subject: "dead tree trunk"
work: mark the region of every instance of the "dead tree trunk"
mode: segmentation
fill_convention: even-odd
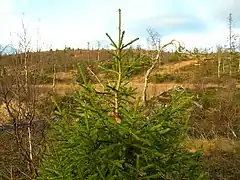
[[[53,76],[52,89],[55,94],[56,77],[56,61],[54,55],[52,55],[53,69]]]
[[[147,93],[148,83],[150,75],[156,66],[159,61],[160,55],[160,53],[158,53],[154,61],[151,66],[147,71],[144,78],[144,86],[142,94],[142,101],[144,106],[148,105],[147,104]]]
[[[230,12],[229,17],[229,51],[230,55],[229,62],[229,74],[231,77],[232,73],[232,15]]]
[[[218,78],[220,78],[221,65],[222,59],[222,51],[221,47],[218,47],[217,58],[218,64],[217,75],[218,73]]]

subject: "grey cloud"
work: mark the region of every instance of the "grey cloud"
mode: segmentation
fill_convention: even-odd
[[[207,28],[206,23],[202,20],[196,17],[188,15],[161,15],[163,16],[158,16],[139,21],[140,22],[135,22],[132,26],[132,30],[136,32],[139,32],[139,35],[146,35],[146,28],[151,26],[152,27],[156,30],[163,36],[170,35],[176,33],[187,32],[185,33],[192,32],[203,32],[208,29]]]
[[[209,6],[208,7],[206,2],[206,7],[208,10],[209,14],[213,16],[213,18],[223,23],[226,23],[227,26],[228,22],[228,17],[229,13],[232,13],[233,23],[236,28],[240,28],[240,1],[238,0],[227,0],[229,1],[223,0],[213,0]]]

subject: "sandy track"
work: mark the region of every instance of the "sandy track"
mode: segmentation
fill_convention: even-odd
[[[194,86],[193,84],[181,83],[163,83],[157,84],[149,83],[148,88],[148,92],[147,90],[148,97],[152,97],[152,96],[160,94],[172,88],[172,87],[180,85],[181,86],[192,89]],[[160,68],[163,69],[158,73],[172,73],[175,71],[179,70],[179,69],[190,65],[195,64],[199,61],[197,60],[188,60],[186,61],[182,61],[177,63],[164,65]],[[57,84],[55,87],[56,93],[63,95],[69,92],[80,89],[80,86],[78,85]],[[137,94],[141,95],[143,88],[144,84],[143,83],[143,76],[141,77],[133,78],[129,84],[131,87],[136,88]],[[38,88],[48,91],[52,89],[52,85],[39,85]],[[95,86],[97,89],[101,89],[100,85],[96,84]],[[209,87],[219,87],[216,85],[206,85]]]
[[[166,83],[156,84],[150,83],[149,82],[148,87],[147,95],[149,98],[153,96],[158,95],[166,91],[167,91],[175,86],[181,86],[185,88],[194,89],[197,87],[193,84],[187,83]],[[59,84],[55,86],[56,93],[60,95],[63,95],[67,93],[70,93],[76,90],[80,90],[82,88],[78,85],[71,85]],[[141,95],[143,90],[144,85],[143,83],[131,82],[127,85],[137,89],[136,90],[136,91],[138,95]],[[50,85],[40,85],[36,87],[42,92],[52,90],[52,86]],[[215,84],[206,84],[205,83],[204,88],[214,87],[212,88],[217,88],[222,87],[222,86]],[[101,91],[102,87],[98,84],[96,84],[94,85],[97,90]]]
[[[176,62],[178,63],[167,64],[160,66],[160,69],[156,71],[158,72],[156,73],[165,74],[171,74],[180,69],[187,66],[198,63],[198,60],[185,60],[187,61]],[[133,77],[132,80],[134,82],[143,82],[144,80],[144,76],[139,77],[138,75],[137,77]]]
[[[197,60],[188,60],[186,61],[182,61],[177,63],[171,64],[167,64],[162,66],[162,71],[161,69],[160,73],[170,73],[170,74],[174,72],[175,71],[179,70],[179,69],[190,65],[195,64],[199,61]]]

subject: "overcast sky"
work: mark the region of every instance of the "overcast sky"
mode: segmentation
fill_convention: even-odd
[[[9,44],[11,41],[14,45],[18,40],[17,34],[22,35],[21,21],[23,20],[28,31],[28,35],[31,37],[32,47],[36,47],[37,38],[43,48],[64,48],[64,46],[86,48],[88,40],[96,47],[96,41],[99,40],[104,44],[108,43],[105,33],[108,32],[116,39],[118,8],[122,8],[123,28],[126,31],[126,40],[137,37],[141,38],[137,44],[146,45],[147,33],[145,28],[152,27],[162,36],[163,43],[175,39],[183,42],[187,48],[200,47],[209,47],[218,44],[224,45],[228,36],[228,14],[232,12],[234,23],[234,33],[240,33],[240,0],[143,0],[0,0],[0,44]]]

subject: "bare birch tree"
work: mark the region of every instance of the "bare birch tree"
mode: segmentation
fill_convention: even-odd
[[[221,69],[222,57],[222,47],[221,46],[217,46],[217,61],[218,63],[217,68],[218,66],[217,70],[218,78],[220,78],[221,71],[220,73]]]
[[[30,42],[31,41],[29,37],[28,39],[27,32],[27,30],[25,26],[23,20],[22,22],[23,36],[19,36],[21,40],[20,40],[19,44],[20,48],[20,53],[23,55],[21,56],[24,60],[24,64],[25,84],[25,91],[26,95],[30,95],[30,91],[28,79],[29,74],[28,67],[29,62]],[[32,146],[32,122],[33,118],[31,116],[36,112],[30,112],[36,108],[30,109],[30,108],[28,100],[26,99],[28,101],[23,102],[23,103],[25,107],[24,112],[24,117],[28,122],[28,127],[27,125],[28,133],[29,152],[29,168],[30,170],[34,169],[33,161]],[[31,104],[34,106],[35,106],[35,104]],[[34,99],[36,98],[34,97],[33,97]]]
[[[35,75],[37,70],[29,70],[29,66],[32,54],[31,53],[30,44],[31,40],[27,34],[27,29],[22,20],[22,26],[23,34],[16,34],[19,38],[19,46],[17,51],[15,55],[12,55],[12,59],[13,63],[6,75],[1,77],[0,86],[0,97],[2,102],[6,105],[6,109],[8,113],[10,119],[13,124],[14,130],[14,136],[16,140],[19,149],[22,156],[27,163],[28,170],[33,178],[38,175],[37,169],[35,163],[33,148],[33,120],[35,119],[37,102],[36,95],[36,86],[35,88],[36,80]],[[20,128],[20,124],[26,125],[26,133]]]
[[[144,85],[142,93],[142,102],[145,107],[147,104],[147,94],[148,84],[149,78],[153,70],[155,69],[156,65],[162,61],[163,52],[165,48],[171,45],[176,47],[181,45],[180,44],[178,41],[174,40],[170,41],[170,42],[163,45],[161,45],[161,40],[160,35],[151,28],[148,28],[147,31],[149,35],[148,40],[151,44],[153,50],[153,54],[150,54],[150,56],[152,64],[148,70],[147,70],[145,75],[144,78]],[[176,48],[179,49],[181,48]]]
[[[232,17],[232,13],[230,13],[228,18],[229,26],[229,54],[230,52],[229,61],[229,74],[231,77],[232,73],[232,67],[233,55],[233,51],[232,42],[233,44],[232,40],[233,36],[232,27],[232,21],[233,23]]]
[[[100,51],[101,45],[100,41],[97,41],[97,61],[100,61]]]
[[[54,52],[51,52],[51,58],[53,65],[53,76],[52,87],[53,93],[55,93],[56,79],[56,62],[57,64],[55,54]]]

